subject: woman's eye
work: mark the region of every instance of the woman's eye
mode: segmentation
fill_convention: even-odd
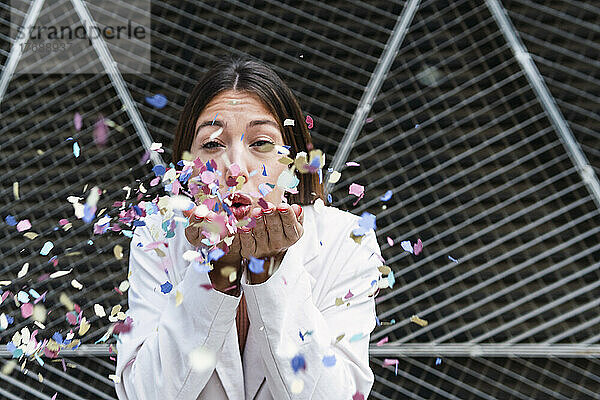
[[[250,146],[265,148],[273,148],[271,147],[275,145],[271,141],[265,140],[259,140],[255,142]]]
[[[206,149],[210,149],[217,148],[219,146],[221,146],[221,144],[215,141],[212,141],[205,143],[202,147]]]

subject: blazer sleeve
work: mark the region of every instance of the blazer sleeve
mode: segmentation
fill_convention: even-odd
[[[138,243],[145,245],[154,241],[147,226],[137,227],[130,248],[129,275],[130,287],[128,294],[128,314],[133,320],[130,332],[120,334],[117,344],[117,359],[116,374],[121,380],[115,385],[118,398],[122,400],[147,399],[182,399],[196,400],[214,371],[215,363],[204,368],[193,368],[190,353],[202,346],[217,353],[221,351],[226,335],[234,324],[236,311],[240,298],[227,295],[212,289],[206,290],[199,285],[211,283],[207,273],[198,271],[190,264],[180,282],[167,294],[163,294],[159,286],[169,280],[161,259],[154,251],[146,252]],[[176,305],[176,294],[178,290],[183,296],[180,304]],[[180,256],[170,262],[186,262]]]
[[[263,333],[260,337],[268,387],[275,399],[351,399],[356,392],[362,393],[366,399],[375,379],[369,365],[368,351],[370,334],[376,325],[374,294],[380,274],[377,267],[383,264],[377,254],[381,255],[374,231],[370,230],[363,238],[360,246],[348,237],[352,227],[347,226],[343,238],[337,238],[336,243],[330,251],[333,255],[323,257],[323,267],[328,269],[324,294],[316,299],[313,289],[315,282],[298,257],[284,257],[281,265],[269,279],[261,284],[249,285],[244,278],[242,283],[248,306],[248,312],[252,324],[258,323]],[[303,358],[305,367],[295,371],[292,362],[296,363],[295,367],[301,366]],[[336,298],[344,299],[343,304],[336,305]],[[353,294],[344,300],[349,290]]]

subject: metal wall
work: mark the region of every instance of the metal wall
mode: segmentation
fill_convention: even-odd
[[[48,399],[56,392],[60,399],[113,399],[114,354],[108,352],[116,337],[98,343],[111,323],[94,315],[93,304],[100,304],[109,312],[117,303],[126,308],[126,295],[114,290],[126,278],[128,238],[117,233],[94,235],[90,226],[74,218],[68,196],[86,197],[94,185],[104,190],[99,205],[115,218],[112,204],[125,198],[124,186],[135,189],[152,175],[142,160],[145,134],[166,148],[164,159],[169,160],[174,128],[187,94],[208,65],[221,54],[250,54],[268,62],[295,91],[305,113],[314,117],[313,139],[343,176],[331,189],[334,205],[358,214],[366,210],[377,215],[378,240],[397,283],[378,296],[377,312],[382,324],[372,333],[372,367],[377,377],[370,397],[378,399],[594,398],[600,387],[600,315],[600,233],[600,107],[600,9],[595,1],[440,1],[274,1],[194,1],[152,2],[152,74],[130,74],[116,69],[104,74],[12,75],[10,24],[21,24],[27,15],[16,16],[9,3],[0,3],[0,83],[8,83],[0,101],[0,269],[0,279],[13,281],[1,290],[47,292],[45,306],[50,315],[37,339],[71,330],[59,295],[66,293],[92,324],[79,350],[61,352],[66,363],[22,359],[9,375],[0,374],[0,398]],[[35,328],[9,296],[0,307],[15,320],[0,335],[3,346],[23,327]],[[100,114],[116,123],[104,149],[93,143],[94,123]],[[3,220],[9,215],[30,220],[38,237],[31,241]],[[416,256],[403,250],[400,241],[422,239],[424,252]],[[354,182],[366,186],[366,196],[355,205],[347,187]],[[160,111],[143,100],[158,92],[170,100]],[[86,2],[91,16],[111,8],[111,2]],[[62,279],[40,280],[46,274],[73,268],[72,274]],[[83,130],[75,131],[72,122],[75,111],[83,115]],[[47,240],[56,246],[47,257],[38,253]],[[112,251],[117,243],[125,248],[124,258],[118,261]],[[409,321],[413,314],[429,321],[425,328]],[[0,363],[8,365],[11,354],[3,348]],[[31,264],[25,277],[16,277],[25,262]],[[73,140],[81,146],[81,156],[73,157]],[[58,223],[63,217],[73,223],[68,231]],[[379,199],[388,189],[394,193],[387,203]],[[398,366],[383,366],[384,359],[398,359]],[[73,277],[85,286],[80,291],[70,284]],[[13,196],[13,182],[19,182],[19,200]],[[100,56],[95,61],[103,68],[110,66]],[[346,161],[359,162],[360,167],[344,167]],[[56,254],[57,266],[48,261]]]

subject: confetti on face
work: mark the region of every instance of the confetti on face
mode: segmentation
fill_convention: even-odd
[[[313,127],[314,122],[312,117],[308,115],[307,115],[305,120],[307,125],[308,129],[312,129]]]
[[[221,135],[223,131],[223,127],[219,127],[218,129],[209,136],[209,140],[212,140],[216,138]]]
[[[80,131],[82,127],[82,117],[79,112],[76,112],[73,119],[74,125],[76,131]]]
[[[80,154],[80,147],[78,143],[79,142],[74,142],[73,145],[73,153],[76,159],[77,158],[78,158]]]
[[[418,239],[416,243],[414,245],[414,254],[417,255],[421,252],[423,248],[423,244],[421,240],[422,239]]]
[[[252,256],[248,265],[250,271],[257,274],[265,272],[264,271],[264,260],[258,259],[253,257]]]
[[[414,316],[411,316],[410,321],[419,325],[422,327],[424,327],[428,325],[428,321],[422,319],[416,315],[412,315]]]
[[[154,96],[150,97],[145,97],[145,100],[148,104],[157,109],[161,109],[165,107],[167,103],[167,97],[161,94],[155,94]]]

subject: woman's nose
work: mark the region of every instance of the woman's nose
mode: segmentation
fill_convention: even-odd
[[[227,186],[236,186],[241,185],[237,188],[239,188],[249,181],[249,174],[246,167],[240,165],[236,163],[232,163],[228,168],[226,174],[226,182]]]

